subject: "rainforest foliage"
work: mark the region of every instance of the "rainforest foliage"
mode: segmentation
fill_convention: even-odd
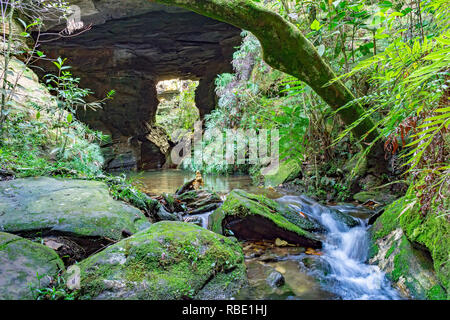
[[[32,41],[31,32],[38,32],[39,36],[44,26],[43,20],[59,19],[70,13],[67,3],[63,1],[18,1],[1,2],[1,28],[3,38],[0,54],[1,101],[0,108],[0,161],[2,174],[20,177],[53,175],[92,177],[101,173],[103,158],[99,145],[106,137],[102,133],[92,130],[86,125],[76,119],[77,109],[100,109],[103,103],[114,95],[114,91],[110,91],[103,100],[87,102],[87,97],[92,94],[91,90],[83,88],[79,85],[80,79],[72,74],[65,58],[58,58],[51,61],[58,72],[45,75],[40,84],[38,78],[31,68],[38,60],[51,60],[39,49],[39,37]],[[65,34],[70,35],[71,31],[67,29]]]
[[[216,82],[217,105],[214,111],[206,116],[205,127],[225,129],[280,129],[280,155],[282,160],[312,165],[314,192],[320,192],[321,187],[328,186],[343,200],[350,195],[351,179],[329,180],[326,175],[342,175],[343,166],[351,159],[357,159],[350,177],[379,145],[383,145],[391,176],[380,180],[388,184],[394,177],[414,184],[424,216],[431,208],[438,208],[447,216],[449,211],[443,205],[449,181],[448,144],[449,107],[448,80],[449,10],[445,0],[411,1],[273,1],[213,0],[205,2],[193,1],[159,1],[182,6],[208,16],[246,28],[243,32],[243,41],[233,58],[234,73],[218,75]],[[29,100],[26,106],[15,98],[23,87],[13,69],[23,75],[37,59],[46,59],[45,53],[38,50],[39,39],[30,42],[31,31],[41,30],[44,19],[49,20],[58,12],[59,17],[68,14],[68,4],[63,1],[50,2],[14,1],[2,7],[2,77],[0,123],[2,169],[23,176],[61,172],[78,172],[83,175],[94,175],[100,172],[102,157],[97,144],[106,138],[75,119],[78,108],[98,108],[114,95],[114,91],[107,93],[104,100],[88,103],[86,99],[92,92],[79,86],[79,79],[72,75],[65,59],[59,58],[53,62],[59,72],[43,77],[44,85],[55,101],[44,106]],[[179,113],[170,113],[183,121],[165,119],[168,126],[192,129],[197,115],[194,106],[194,86],[183,93],[176,102]],[[258,178],[259,168],[248,166],[199,164],[184,163],[185,167],[219,173],[249,172]],[[25,149],[19,136],[27,137]],[[320,167],[321,163],[328,163],[326,168]]]
[[[193,0],[149,0],[182,7],[242,29],[242,42],[233,55],[233,72],[217,75],[215,82],[216,106],[203,120],[203,129],[235,130],[279,130],[281,170],[287,170],[281,185],[320,199],[332,202],[356,200],[362,203],[390,203],[408,190],[407,195],[390,206],[379,222],[386,222],[381,237],[400,227],[406,238],[429,251],[440,280],[448,288],[448,243],[450,165],[449,161],[450,91],[450,9],[448,0]],[[45,22],[62,20],[72,13],[67,1],[12,0],[0,2],[0,155],[0,181],[17,177],[60,176],[107,181],[113,197],[126,201],[149,215],[160,209],[159,202],[131,185],[124,176],[106,176],[103,172],[104,158],[101,145],[112,144],[111,138],[90,128],[76,117],[80,110],[100,110],[115,94],[114,90],[104,93],[104,99],[94,100],[92,91],[80,85],[81,81],[72,71],[65,58],[50,59],[39,48],[40,38],[45,32]],[[160,105],[152,125],[163,127],[168,134],[167,149],[180,137],[177,129],[193,134],[200,113],[195,104],[197,82],[183,80],[182,89],[158,91]],[[239,173],[250,174],[259,185],[266,182],[258,165],[184,161],[180,167],[204,173],[231,174]],[[38,60],[49,60],[56,71],[39,77],[32,70]],[[70,38],[89,31],[89,27],[69,25],[56,36]],[[210,142],[203,140],[204,147]]]
[[[295,26],[308,38],[324,61],[328,61],[334,72],[340,76],[330,82],[341,80],[355,96],[354,100],[342,106],[337,110],[349,108],[356,104],[363,105],[365,110],[355,122],[347,124],[335,116],[340,113],[333,108],[305,82],[273,68],[266,63],[266,52],[252,33],[245,31],[243,43],[233,57],[234,74],[220,74],[216,81],[216,91],[219,98],[216,109],[206,117],[206,127],[257,129],[264,128],[277,128],[281,131],[280,151],[282,160],[294,159],[305,164],[329,162],[336,164],[315,176],[317,185],[329,183],[326,178],[318,179],[319,175],[332,173],[344,165],[338,160],[352,157],[358,150],[358,141],[367,148],[355,158],[353,174],[360,168],[371,148],[382,142],[392,178],[415,183],[424,215],[436,201],[443,214],[448,215],[448,208],[444,208],[442,201],[448,191],[449,171],[448,158],[449,154],[448,127],[450,123],[448,68],[449,62],[449,9],[442,0],[426,1],[280,1],[262,1],[259,5],[278,13]],[[229,166],[216,167],[204,163],[200,169],[212,172],[226,172],[247,171],[251,168]],[[361,137],[351,134],[352,130],[368,117],[375,125]],[[342,195],[348,194],[349,185],[344,182],[335,186]],[[376,132],[376,138],[372,140],[364,139],[370,134]]]

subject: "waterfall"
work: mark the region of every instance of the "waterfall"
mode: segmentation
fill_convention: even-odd
[[[315,220],[324,226],[327,231],[326,237],[323,242],[323,255],[319,258],[324,260],[329,266],[329,271],[322,275],[323,283],[327,286],[327,290],[331,290],[343,299],[359,299],[368,300],[399,299],[400,297],[396,291],[391,287],[390,283],[378,266],[366,264],[369,248],[368,226],[366,220],[355,218],[359,221],[359,225],[351,228],[341,221],[336,220],[334,215],[332,215],[332,210],[338,210],[345,213],[346,206],[330,208],[322,205],[312,200],[305,196],[284,196],[276,201],[289,205],[297,211],[301,211],[311,219]]]

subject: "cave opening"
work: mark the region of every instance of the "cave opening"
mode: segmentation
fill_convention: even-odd
[[[155,124],[163,128],[168,135],[171,141],[177,141],[180,137],[182,135],[193,131],[195,122],[200,120],[200,112],[196,104],[196,91],[199,84],[199,80],[186,80],[178,78],[173,79],[159,81],[156,86],[157,92],[157,98],[159,101],[155,117]]]
[[[170,167],[170,152],[176,139],[172,134],[179,128],[189,129],[197,119],[202,119],[215,108],[217,100],[215,92],[215,79],[218,74],[232,71],[231,62],[235,49],[242,41],[241,30],[235,27],[184,9],[154,3],[147,1],[86,0],[79,3],[82,22],[93,25],[90,30],[75,37],[61,39],[43,44],[42,49],[48,58],[66,57],[73,73],[81,79],[80,85],[93,91],[92,100],[102,100],[106,91],[115,90],[116,95],[97,111],[86,110],[77,115],[81,121],[111,137],[110,142],[101,146],[105,160],[104,167],[105,171],[158,169]],[[164,109],[170,101],[159,94],[157,89],[162,81],[169,80],[186,83],[189,89],[181,95],[189,96],[189,107],[176,107]],[[47,31],[56,33],[60,26],[51,25]]]

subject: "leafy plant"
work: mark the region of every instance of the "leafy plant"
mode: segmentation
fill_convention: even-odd
[[[60,22],[62,18],[67,18],[71,11],[68,2],[61,0],[11,0],[0,2],[2,38],[1,54],[3,59],[2,72],[0,77],[1,81],[0,96],[0,137],[3,133],[4,124],[10,111],[10,107],[14,105],[14,99],[11,98],[15,95],[19,80],[23,75],[23,73],[15,74],[10,70],[10,65],[14,56],[23,56],[25,65],[28,66],[45,57],[44,53],[38,50],[41,36],[46,35],[40,32],[44,25],[42,21],[56,21]],[[75,26],[69,26],[60,32],[53,40],[65,37],[71,37],[89,30],[90,26],[85,27],[81,22]],[[38,36],[32,40],[31,33],[33,30]]]
[[[111,194],[115,199],[124,201],[140,209],[145,212],[148,216],[152,216],[159,207],[158,201],[152,199],[148,196],[142,191],[143,187],[139,182],[138,178],[128,178],[123,174],[118,176],[101,176],[95,178],[107,183]]]
[[[30,283],[29,287],[32,295],[35,300],[75,300],[75,292],[70,290],[66,286],[66,281],[62,276],[58,274],[57,278],[52,281],[48,287],[41,288],[41,279],[47,275],[40,275],[37,271],[36,276],[38,283],[37,287]]]
[[[449,92],[449,67],[450,62],[449,47],[450,42],[449,9],[442,0],[427,1],[420,15],[422,24],[413,38],[402,29],[398,29],[390,23],[385,30],[392,37],[391,42],[384,51],[360,63],[349,73],[342,77],[349,77],[362,72],[367,72],[371,74],[370,82],[375,91],[359,99],[369,106],[362,118],[374,115],[382,115],[373,130],[378,129],[380,133],[377,140],[385,140],[385,151],[393,154],[400,153],[400,158],[404,160],[402,165],[405,169],[404,174],[410,176],[420,199],[422,214],[426,214],[436,201],[442,204],[449,181],[449,152],[448,131],[450,123]],[[360,119],[342,132],[339,138],[345,137]]]
[[[84,98],[93,93],[90,89],[82,88],[79,85],[80,79],[73,76],[69,70],[70,66],[65,65],[66,59],[59,58],[52,62],[57,68],[59,74],[48,74],[44,76],[47,87],[50,92],[54,93],[58,101],[57,110],[46,110],[49,112],[54,112],[58,114],[58,120],[55,126],[57,130],[56,139],[57,144],[61,135],[64,134],[64,140],[58,151],[60,157],[64,154],[69,136],[69,127],[74,120],[74,116],[79,108],[81,107],[85,109],[89,108],[95,111],[96,110],[102,107],[105,101],[112,99],[115,93],[114,90],[109,91],[104,99],[93,102],[86,102]],[[65,127],[65,131],[61,130]]]

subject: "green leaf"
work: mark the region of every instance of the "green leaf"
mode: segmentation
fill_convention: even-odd
[[[450,113],[445,113],[447,114],[444,114],[437,116],[430,117],[424,120],[427,121],[432,121],[444,119],[449,118],[450,120]]]
[[[435,135],[430,133],[428,134],[426,134],[420,138],[415,140],[412,142],[404,146],[407,147],[408,147],[416,144],[430,137],[431,136]]]
[[[322,26],[321,26],[319,21],[315,19],[311,25],[312,26],[310,26],[312,30],[316,31],[320,30]]]
[[[445,107],[447,108],[440,108],[433,111],[435,112],[442,113],[446,112],[450,112],[450,107]]]

